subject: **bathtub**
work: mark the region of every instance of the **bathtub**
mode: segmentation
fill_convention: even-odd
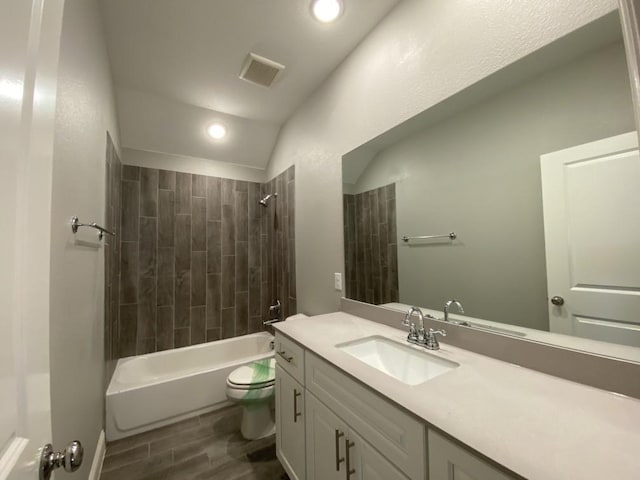
[[[223,340],[118,360],[113,376],[106,393],[106,439],[112,441],[153,429],[229,405],[226,396],[226,379],[230,372],[239,366],[249,362],[273,356],[272,343],[273,335],[263,332]]]

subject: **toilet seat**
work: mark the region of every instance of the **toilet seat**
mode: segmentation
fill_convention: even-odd
[[[227,386],[232,389],[241,390],[252,390],[272,387],[275,382],[275,358],[270,358],[253,362],[247,365],[244,365],[234,370],[227,378]]]

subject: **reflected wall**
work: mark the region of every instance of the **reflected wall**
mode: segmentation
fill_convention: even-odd
[[[370,190],[393,181],[396,186],[398,236],[446,234],[454,230],[459,237],[454,241],[412,242],[398,245],[399,297],[401,303],[413,304],[441,311],[445,301],[455,297],[461,300],[470,316],[548,331],[545,253],[539,155],[630,131],[635,129],[624,49],[621,41],[615,41],[560,66],[531,77],[524,82],[427,127],[377,153],[352,185],[344,190],[356,193]]]

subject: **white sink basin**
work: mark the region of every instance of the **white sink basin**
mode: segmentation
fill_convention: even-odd
[[[408,385],[417,385],[447,372],[459,366],[459,364],[431,355],[425,351],[421,351],[380,336],[372,336],[335,346],[339,349],[372,367]]]

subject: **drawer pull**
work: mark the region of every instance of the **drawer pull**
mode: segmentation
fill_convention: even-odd
[[[294,423],[297,423],[297,418],[302,416],[302,412],[298,412],[298,406],[297,402],[298,398],[302,395],[302,393],[297,391],[298,390],[294,388]]]
[[[340,438],[344,436],[344,433],[339,431],[338,429],[335,429],[335,451],[336,469],[339,473],[340,468],[340,464],[345,461],[344,457],[340,459]]]
[[[349,439],[345,438],[346,463],[346,480],[350,480],[351,475],[352,475],[356,472],[355,469],[351,469],[351,467],[350,448],[354,446],[354,442],[349,441]]]
[[[293,359],[293,356],[288,356],[286,355],[286,351],[282,350],[283,351],[279,351],[276,353],[286,361],[286,362],[291,363]]]

